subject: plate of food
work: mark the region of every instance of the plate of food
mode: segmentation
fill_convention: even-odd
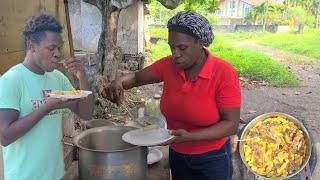
[[[310,159],[312,144],[308,132],[301,122],[295,118],[287,114],[275,112],[271,113],[267,113],[257,117],[250,122],[244,130],[241,136],[239,149],[241,158],[244,163],[250,171],[257,175],[266,179],[287,179],[299,173],[306,165]]]
[[[174,138],[174,136],[170,134],[168,130],[164,128],[160,128],[159,126],[155,125],[151,125],[144,128],[134,130],[126,132],[127,133],[123,134],[122,139],[126,142],[134,145],[143,146],[153,146],[161,144],[165,142]]]
[[[86,97],[91,94],[93,93],[90,91],[82,90],[78,90],[74,89],[72,90],[67,91],[59,90],[52,90],[49,94],[48,92],[49,97],[56,98],[75,99],[82,98]]]

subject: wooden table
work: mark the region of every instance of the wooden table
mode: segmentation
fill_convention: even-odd
[[[163,158],[158,162],[154,164],[148,166],[148,173],[147,180],[170,180],[170,170],[169,161],[168,150],[168,146],[160,146],[162,147],[157,147],[163,154]],[[78,161],[74,161],[71,165],[67,170],[64,178],[62,179],[65,180],[77,180],[79,179],[78,174]]]

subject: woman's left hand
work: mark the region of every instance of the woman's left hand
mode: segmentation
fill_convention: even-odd
[[[174,143],[180,143],[190,141],[192,141],[192,134],[189,132],[183,129],[179,129],[177,130],[171,130],[169,131],[170,135],[172,135],[175,137],[170,140],[162,144],[163,145],[168,145]]]

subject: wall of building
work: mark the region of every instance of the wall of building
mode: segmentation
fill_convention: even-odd
[[[96,52],[101,31],[101,14],[98,9],[94,6],[87,3],[82,2],[82,0],[69,0],[69,10],[73,39],[74,49],[83,51],[88,52]],[[143,4],[140,0],[138,2],[129,7],[125,9],[121,10],[118,23],[118,28],[117,43],[123,50],[124,54],[135,54],[139,53],[143,51],[143,25],[144,21]]]
[[[67,21],[65,11],[64,0],[26,0],[22,3],[18,0],[0,0],[0,61],[0,74],[2,74],[15,64],[22,62],[23,58],[25,54],[25,48],[24,41],[23,37],[21,33],[24,27],[26,19],[32,16],[37,14],[44,13],[52,15],[58,18],[63,25],[64,29],[62,34],[64,41],[63,53],[67,58],[70,54],[69,40],[68,38]]]
[[[228,33],[238,31],[244,31],[248,32],[252,31],[256,32],[259,31],[263,31],[263,25],[245,25],[237,24],[235,25],[217,25],[213,26],[214,32],[219,32]],[[270,25],[266,27],[266,31],[273,32],[273,33],[282,32],[287,32],[291,30],[291,27],[289,26],[282,26],[274,25]]]
[[[74,49],[79,50],[91,52],[96,52],[99,38],[101,33],[101,18],[102,20],[101,14],[97,7],[90,4],[86,3],[81,0],[68,0],[69,5],[69,9],[70,21],[72,33]]]
[[[133,5],[121,11],[119,18],[118,27],[117,43],[122,49],[125,54],[137,54],[143,51],[143,37],[144,32],[143,30],[144,22],[143,3],[140,1]]]
[[[216,13],[219,25],[225,25],[242,24],[244,21],[244,17],[246,16],[246,12],[248,12],[251,6],[252,5],[247,4],[240,0],[234,0],[234,6],[231,6],[233,0],[225,0],[220,6],[220,11],[219,9]]]

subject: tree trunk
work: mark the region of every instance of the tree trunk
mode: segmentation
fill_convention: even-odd
[[[169,9],[174,9],[178,6],[183,3],[183,0],[156,0],[159,2],[164,6]]]
[[[101,26],[102,28],[100,36],[98,43],[98,47],[97,52],[99,62],[99,74],[103,74],[104,72],[104,63],[106,48],[106,43],[105,38],[106,40],[106,34],[108,34],[108,30],[107,26],[108,20],[110,16],[111,12],[109,13],[108,9],[110,8],[110,3],[109,1],[101,0],[96,0],[96,4],[95,4],[99,10],[101,14],[102,18]]]
[[[298,32],[299,34],[303,33],[304,28],[304,24],[298,24]]]
[[[319,27],[319,14],[317,12],[315,23],[315,29],[318,29]]]
[[[319,9],[320,5],[319,4],[320,2],[319,2],[316,8],[316,12],[315,23],[315,29],[318,29],[319,27]]]
[[[117,76],[118,66],[121,60],[121,54],[122,56],[121,48],[116,45],[117,43],[117,30],[119,17],[121,9],[116,9],[111,12],[109,22],[107,23],[108,33],[105,40],[106,44],[106,50],[105,54],[107,55],[105,59],[104,66],[105,68],[104,75],[108,81],[110,81],[114,80]]]
[[[117,40],[117,29],[119,16],[121,9],[113,7],[110,1],[102,0],[97,0],[97,5],[102,15],[102,33],[101,33],[98,45],[98,57],[100,64],[97,85],[98,87],[106,83],[101,83],[101,81],[105,82],[110,82],[116,78],[119,61],[121,60],[121,52],[120,48],[116,46]]]
[[[128,7],[137,1],[135,0],[117,0],[113,1],[109,0],[82,0],[85,2],[97,6],[101,13],[102,17],[102,31],[99,39],[98,46],[97,54],[99,63],[99,73],[96,78],[97,80],[94,86],[102,89],[105,83],[107,83],[113,80],[117,77],[118,65],[121,60],[122,53],[120,47],[116,46],[117,40],[117,29],[119,16],[121,9]],[[166,7],[172,9],[176,7],[184,1],[182,0],[157,0],[160,2]]]
[[[268,0],[267,0],[264,5],[264,10],[263,25],[263,32],[267,31],[266,30],[267,22],[267,18],[268,14],[269,4]]]
[[[102,0],[97,0],[96,5],[100,11],[102,16],[102,31],[99,39],[98,46],[97,54],[99,62],[99,73],[97,77],[97,84],[95,85],[98,89],[98,92],[100,92],[106,84],[108,82],[115,79],[117,72],[119,62],[121,59],[121,52],[120,48],[116,46],[117,40],[117,29],[119,16],[121,9],[113,7],[110,1]]]

